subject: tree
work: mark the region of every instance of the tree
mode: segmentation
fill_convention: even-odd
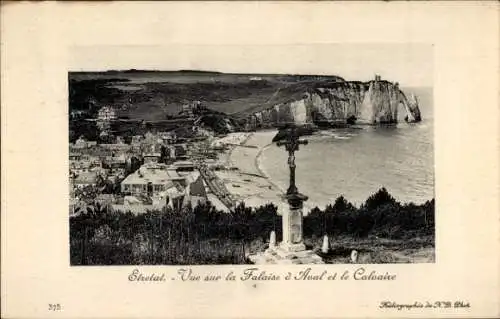
[[[99,191],[97,187],[92,185],[88,185],[81,188],[76,188],[74,192],[75,197],[84,202],[88,204],[88,203],[92,203],[96,198],[99,193]]]
[[[382,188],[378,190],[375,194],[371,195],[362,206],[362,208],[364,208],[368,210],[372,210],[383,205],[399,205],[399,204],[389,193],[384,186]]]
[[[127,176],[132,173],[139,169],[142,164],[142,161],[135,156],[131,156],[129,159],[128,161],[127,159],[125,170],[125,175]]]
[[[340,212],[351,211],[355,210],[355,209],[354,205],[349,202],[341,195],[342,196],[337,197],[333,206],[333,210],[336,212]]]
[[[245,250],[262,249],[268,238],[270,231],[275,230],[278,239],[281,231],[281,217],[277,213],[277,207],[271,203],[254,209],[241,204],[236,206],[233,213],[220,212],[209,202],[177,211],[168,208],[161,211],[153,211],[138,215],[108,210],[106,206],[99,203],[89,202],[89,207],[70,217],[70,244],[71,264],[197,264],[220,263],[245,263]],[[316,207],[304,218],[304,238],[319,237],[326,233],[330,235],[344,235],[354,237],[363,237],[373,234],[390,238],[407,238],[418,235],[432,235],[434,230],[434,199],[418,206],[412,203],[401,206],[382,190],[372,196],[367,204],[358,209],[348,202],[341,196],[323,210]]]

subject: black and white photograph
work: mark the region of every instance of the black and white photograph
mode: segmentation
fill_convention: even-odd
[[[372,264],[435,263],[434,124],[432,46],[393,45],[387,48],[381,44],[369,50],[361,46],[342,49],[338,73],[313,72],[289,73],[238,73],[206,68],[171,70],[166,60],[164,69],[143,68],[95,70],[69,70],[68,75],[69,167],[69,230],[70,262],[72,266],[101,265],[318,264]],[[418,57],[418,52],[429,53]]]
[[[0,4],[1,108],[1,230],[0,318],[433,318],[500,317],[499,128],[499,3],[491,1],[378,1],[362,2],[338,1],[43,1],[37,2],[5,1]]]

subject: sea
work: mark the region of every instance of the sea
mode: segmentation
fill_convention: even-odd
[[[403,121],[405,114],[403,109],[398,110],[399,123],[395,126],[383,127],[367,126],[345,129],[333,129],[319,132],[315,135],[302,137],[308,140],[308,144],[300,147],[296,155],[296,183],[300,192],[308,196],[307,208],[317,206],[321,208],[334,202],[337,197],[342,195],[350,202],[359,207],[371,195],[384,186],[394,198],[402,203],[412,203],[419,204],[434,198],[434,139],[433,92],[432,88],[410,88],[402,90],[407,94],[414,93],[419,100],[422,118],[422,122],[409,124]],[[273,144],[263,150],[259,161],[261,170],[281,189],[287,189],[289,181],[289,169],[287,165],[287,152]]]

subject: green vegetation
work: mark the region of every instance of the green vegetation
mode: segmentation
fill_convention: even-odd
[[[202,205],[176,212],[169,209],[150,212],[136,216],[131,213],[113,212],[97,204],[78,215],[70,218],[70,253],[72,265],[133,264],[242,264],[247,262],[245,257],[247,253],[264,249],[271,231],[276,230],[277,239],[281,241],[281,216],[278,215],[276,206],[269,204],[253,209],[241,204],[231,213],[218,212],[212,204]],[[304,219],[304,235],[306,244],[315,248],[319,247],[321,237],[327,233],[332,238],[342,238],[344,243],[357,241],[365,243],[375,238],[394,248],[396,241],[421,245],[420,238],[425,238],[425,245],[434,246],[434,199],[421,205],[398,203],[383,187],[358,208],[341,197],[323,210],[315,208]]]

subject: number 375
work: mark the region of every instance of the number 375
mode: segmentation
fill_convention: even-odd
[[[48,310],[51,311],[58,311],[62,310],[62,308],[60,304],[59,303],[55,304],[50,304],[49,302],[48,306]]]

